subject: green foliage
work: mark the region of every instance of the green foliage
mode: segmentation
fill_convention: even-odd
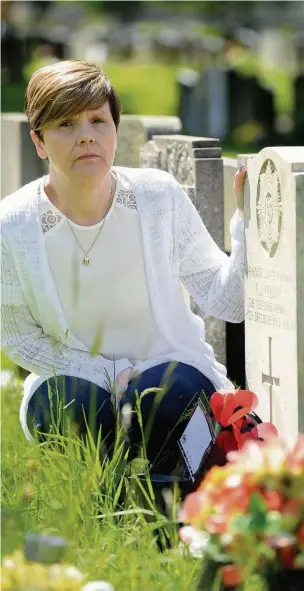
[[[111,80],[122,99],[123,112],[127,114],[168,115],[176,115],[177,111],[177,94],[176,73],[179,66],[175,65],[152,63],[141,63],[127,62],[121,63],[112,61],[101,65]]]
[[[1,353],[1,371],[8,370],[12,371],[16,371],[16,367],[14,363],[9,359],[6,356],[3,352],[2,350]]]
[[[35,532],[64,536],[69,542],[66,559],[88,575],[90,580],[99,579],[109,580],[117,591],[137,591],[141,589],[177,591],[194,588],[201,562],[190,556],[186,550],[184,554],[176,552],[178,545],[176,529],[164,515],[160,514],[149,492],[149,487],[132,486],[126,476],[126,450],[120,435],[112,460],[100,460],[97,446],[89,438],[84,445],[77,438],[54,436],[46,443],[33,445],[25,441],[19,422],[19,407],[21,399],[21,381],[3,388],[2,402],[2,556],[18,548],[22,549],[24,533]],[[170,540],[172,550],[160,553],[155,544],[156,530],[162,530]]]
[[[12,83],[3,85],[1,89],[1,110],[3,113],[10,112],[23,112],[24,106],[24,99],[26,87],[26,83]]]

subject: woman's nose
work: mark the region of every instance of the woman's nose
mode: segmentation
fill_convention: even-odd
[[[80,145],[94,143],[94,138],[92,136],[83,134],[78,138],[78,144]]]
[[[93,133],[89,126],[83,124],[79,130],[79,131],[77,143],[81,145],[89,143],[94,143],[95,141]]]

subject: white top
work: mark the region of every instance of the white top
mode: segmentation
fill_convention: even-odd
[[[136,203],[131,193],[122,191],[118,180],[112,205],[104,220],[93,226],[81,226],[67,219],[49,200],[42,187],[39,214],[44,235],[48,261],[54,282],[69,329],[78,340],[91,351],[99,352],[105,359],[115,360],[127,357],[133,366],[154,356],[172,353],[172,349],[157,328],[152,311],[146,276],[139,217],[136,207]],[[96,242],[88,254],[91,262],[87,267],[82,264],[84,254],[74,237],[73,231],[86,253],[97,237]],[[61,259],[64,252],[64,265]]]
[[[220,251],[208,232],[191,201],[171,175],[156,169],[134,169],[115,167],[121,189],[125,195],[129,193],[136,204],[140,222],[146,274],[152,311],[158,330],[174,353],[175,360],[194,366],[213,382],[216,389],[233,387],[226,375],[226,368],[215,360],[212,347],[205,342],[205,328],[203,320],[191,312],[184,299],[181,287],[182,282],[200,308],[206,313],[231,322],[241,322],[244,318],[244,225],[237,211],[231,221],[232,251],[230,257]],[[99,354],[92,356],[88,347],[74,335],[67,321],[50,269],[39,212],[43,196],[39,188],[45,179],[37,179],[5,198],[0,204],[2,263],[2,346],[9,358],[35,374],[26,378],[21,413],[23,424],[28,402],[36,376],[41,376],[41,380],[56,374],[74,375],[91,381],[102,387],[107,387],[107,373],[112,381],[122,370],[132,366],[126,354],[114,362]],[[134,369],[140,371],[169,360],[166,353],[136,364]],[[64,251],[60,253],[61,259],[66,255]]]

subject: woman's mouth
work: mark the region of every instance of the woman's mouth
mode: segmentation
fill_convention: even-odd
[[[84,155],[78,158],[78,159],[82,160],[93,159],[100,158],[97,155],[93,154],[86,154],[88,155]]]

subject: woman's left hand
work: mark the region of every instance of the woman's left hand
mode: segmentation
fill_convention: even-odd
[[[134,375],[133,368],[128,368],[124,370],[117,376],[116,380],[115,385],[119,393],[123,391],[127,388],[130,381]]]
[[[242,218],[243,218],[244,214],[244,187],[247,173],[247,169],[245,165],[240,165],[235,175],[234,183],[234,187],[233,187],[236,200],[236,204]]]

